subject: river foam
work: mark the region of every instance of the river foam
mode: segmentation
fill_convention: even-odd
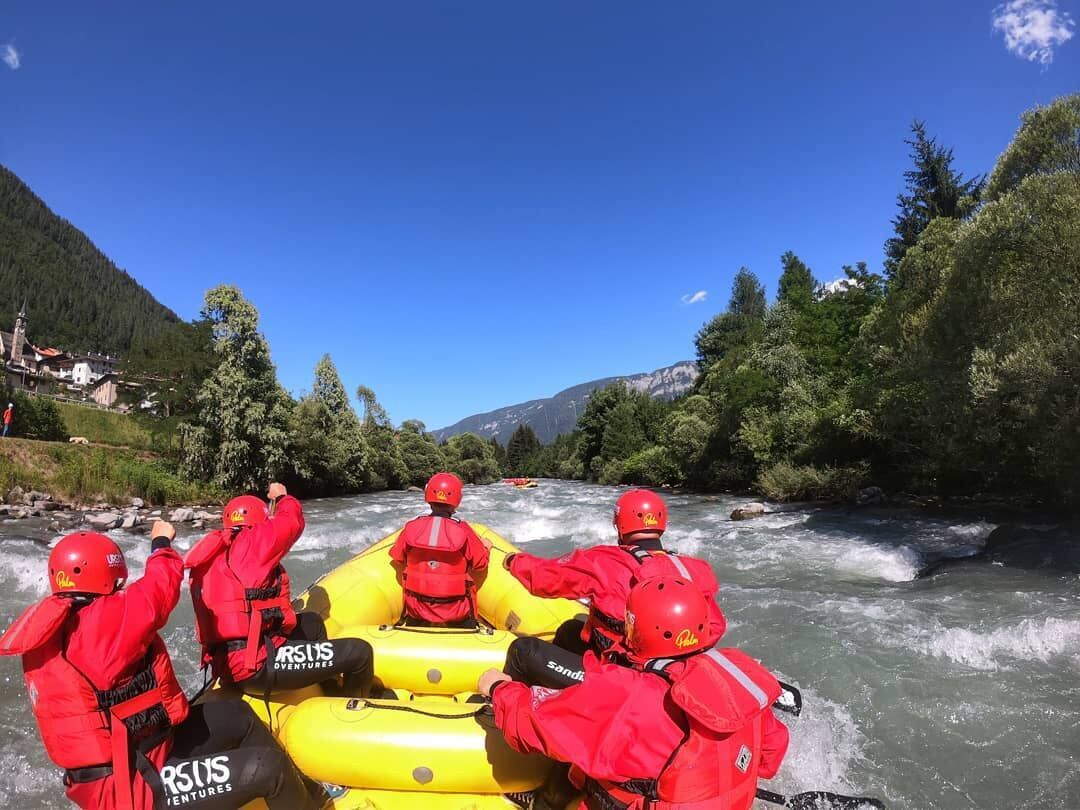
[[[1038,619],[1025,619],[1017,623],[983,631],[960,627],[938,629],[931,633],[921,633],[914,646],[926,655],[941,658],[979,670],[996,670],[1002,667],[1035,661],[1048,664],[1060,657],[1070,658],[1080,668],[1080,620],[1049,617]]]

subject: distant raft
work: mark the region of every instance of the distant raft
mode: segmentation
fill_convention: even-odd
[[[552,762],[537,755],[521,755],[508,747],[484,703],[471,702],[479,675],[488,668],[502,668],[509,645],[518,634],[552,638],[560,623],[581,613],[583,606],[570,600],[534,598],[502,565],[503,558],[518,549],[484,525],[471,524],[478,534],[492,542],[491,564],[479,585],[477,600],[483,625],[476,630],[395,627],[402,610],[402,591],[388,553],[399,532],[391,534],[317,581],[295,602],[295,609],[316,612],[325,620],[329,638],[360,637],[372,644],[376,676],[398,699],[372,699],[324,696],[318,685],[273,696],[267,704],[257,697],[244,697],[263,720],[268,723],[299,767],[312,778],[341,787],[333,802],[334,810],[499,810],[528,807],[532,792],[546,780]],[[230,696],[229,690],[216,690],[209,699]],[[257,801],[246,806],[252,810],[266,806]]]
[[[538,487],[538,482],[530,478],[504,478],[503,483],[514,486],[517,489],[529,489]]]

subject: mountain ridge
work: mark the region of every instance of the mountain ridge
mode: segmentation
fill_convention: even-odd
[[[644,391],[655,397],[673,399],[689,390],[698,374],[697,363],[687,360],[649,372],[603,378],[569,387],[549,397],[535,399],[468,416],[449,426],[432,431],[438,442],[461,433],[470,432],[487,439],[494,437],[504,445],[519,422],[531,426],[542,442],[548,443],[558,435],[572,431],[592,392],[615,382],[624,381],[633,388]]]
[[[0,163],[0,329],[9,330],[24,299],[27,303],[29,341],[41,347],[54,346],[68,351],[125,354],[135,342],[153,338],[180,319],[174,312],[156,299],[147,289],[107,257],[82,230],[51,210],[45,202],[10,169]]]

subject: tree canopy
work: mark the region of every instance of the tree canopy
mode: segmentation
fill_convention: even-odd
[[[861,261],[840,268],[843,278],[824,286],[792,251],[783,254],[776,302],[769,307],[759,281],[744,267],[736,274],[728,308],[705,324],[695,337],[701,374],[692,393],[673,403],[645,407],[622,385],[594,392],[574,434],[533,453],[536,475],[568,474],[600,481],[720,489],[753,487],[774,498],[850,497],[864,483],[935,493],[1024,495],[1064,505],[1080,505],[1080,285],[1080,93],[1025,113],[1019,130],[994,167],[983,196],[981,179],[963,177],[953,167],[953,151],[928,136],[922,123],[912,126],[912,167],[903,175],[894,235],[886,244],[885,279]]]

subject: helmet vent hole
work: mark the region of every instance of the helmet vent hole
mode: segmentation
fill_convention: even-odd
[[[673,635],[671,631],[666,631],[662,634],[666,640],[671,640],[672,636]]]
[[[665,584],[663,583],[659,583],[657,587],[657,589],[661,591],[665,588]]]
[[[75,566],[73,570],[74,574],[78,575],[79,574],[81,573],[81,567],[79,566]]]

